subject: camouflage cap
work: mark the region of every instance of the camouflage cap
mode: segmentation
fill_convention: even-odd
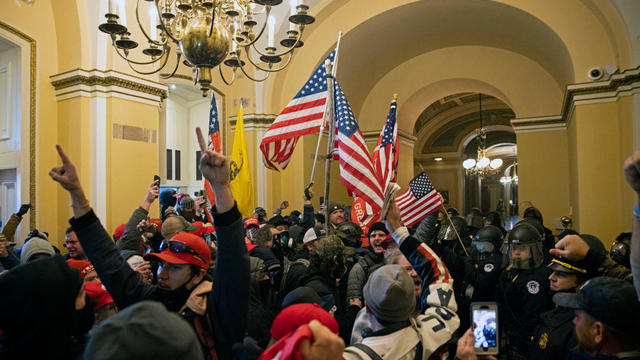
[[[328,205],[328,210],[327,208],[328,214],[330,214],[337,210],[344,210],[344,208],[341,204],[334,202],[330,202]]]
[[[322,257],[331,258],[335,256],[346,255],[344,256],[352,255],[355,251],[354,249],[349,247],[345,247],[341,239],[337,236],[333,235],[328,235],[330,236],[320,238],[314,247],[315,252]]]

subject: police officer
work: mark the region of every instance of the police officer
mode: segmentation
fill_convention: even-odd
[[[465,291],[466,299],[471,302],[490,301],[495,301],[495,293],[499,277],[502,267],[502,256],[500,250],[503,240],[503,235],[499,228],[492,225],[487,225],[479,230],[473,239],[469,257],[465,263]]]
[[[471,236],[475,236],[479,229],[483,227],[484,223],[483,215],[480,209],[476,208],[471,208],[467,214],[465,219],[467,223],[469,229],[469,233]]]
[[[507,266],[500,276],[497,297],[502,325],[504,332],[503,340],[504,352],[512,359],[523,359],[527,356],[532,335],[539,320],[537,315],[551,308],[548,277],[551,271],[543,265],[543,234],[527,221],[520,221],[507,235],[505,262]]]
[[[572,320],[575,315],[575,310],[561,306],[557,306],[552,310],[546,312],[540,315],[541,323],[538,325],[532,338],[532,343],[530,349],[529,359],[567,359],[569,355],[569,350],[575,346],[576,342],[573,331],[574,327]],[[576,292],[580,285],[584,283],[588,278],[586,269],[583,264],[569,260],[560,258],[553,258],[552,261],[547,267],[553,271],[549,277],[550,283],[550,290],[553,292]]]
[[[627,232],[626,233],[622,233],[617,236],[615,241],[612,245],[610,249],[610,256],[613,261],[630,269],[630,253],[631,233]]]

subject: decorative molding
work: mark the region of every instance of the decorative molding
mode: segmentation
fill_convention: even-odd
[[[398,136],[399,142],[405,145],[413,147],[417,141],[417,137],[405,132],[406,131],[398,130]],[[374,130],[369,131],[364,131],[362,132],[365,142],[377,142],[381,132]]]
[[[55,89],[57,100],[62,100],[81,96],[88,97],[116,97],[153,105],[158,105],[167,98],[168,93],[168,89],[166,85],[115,71],[109,69],[108,71],[76,69],[59,74],[50,77],[51,82]]]
[[[0,29],[6,31],[28,43],[29,49],[29,168],[29,200],[34,209],[39,209],[36,205],[36,103],[37,81],[37,44],[36,40],[23,32],[6,23],[0,21]],[[36,210],[31,210],[33,214],[29,218],[29,222],[30,228],[36,228]]]
[[[267,130],[273,122],[277,116],[273,114],[243,114],[243,120],[246,131]],[[235,125],[237,120],[237,116],[233,116],[229,118],[229,124],[232,132],[235,130]]]
[[[562,115],[555,115],[557,116],[536,117],[516,119],[511,120],[511,124],[517,134],[519,133],[534,132],[547,131],[566,130],[566,122]]]
[[[626,70],[621,73],[613,74],[610,78],[605,80],[585,83],[568,85],[562,107],[561,115],[551,116],[524,118],[511,120],[511,124],[517,133],[548,131],[566,130],[568,121],[572,116],[576,106],[598,103],[612,102],[617,101],[620,97],[629,96],[636,94],[640,94],[640,66],[635,68]]]

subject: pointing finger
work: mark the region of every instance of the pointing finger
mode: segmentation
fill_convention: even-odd
[[[68,158],[60,145],[56,145],[56,148],[59,155],[62,161],[63,165],[66,165],[70,163],[69,159]]]
[[[206,143],[203,136],[202,131],[200,127],[196,127],[196,132],[201,151],[204,153],[208,150]]]

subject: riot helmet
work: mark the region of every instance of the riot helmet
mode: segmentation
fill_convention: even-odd
[[[491,253],[498,250],[502,244],[503,238],[502,231],[501,233],[500,229],[492,225],[489,225],[479,229],[472,242],[473,247],[477,252],[482,253]]]
[[[521,221],[507,234],[506,251],[505,255],[509,260],[504,262],[510,264],[513,268],[521,269],[538,268],[544,261],[542,241],[542,233],[532,224],[536,221]]]
[[[528,219],[526,218],[531,218],[536,220],[541,224],[543,224],[543,218],[541,212],[535,207],[531,206],[526,209],[525,210],[523,214],[523,218]]]
[[[456,231],[463,240],[466,237],[469,231],[466,221],[462,217],[456,216],[451,216],[450,221],[449,220],[441,227],[437,237],[438,241],[450,241],[457,240]]]
[[[621,233],[616,239],[612,245],[610,249],[610,257],[617,263],[630,268],[630,245],[631,233]]]
[[[343,241],[344,245],[350,247],[357,248],[361,247],[362,243],[362,238],[363,231],[360,226],[352,222],[344,222],[337,226],[336,235]]]
[[[466,221],[468,226],[471,227],[478,229],[482,227],[483,225],[483,216],[481,210],[477,208],[473,208],[467,213],[466,217]]]
[[[502,220],[500,215],[498,212],[492,211],[487,214],[484,221],[485,225],[492,225],[497,227],[500,228],[503,226]]]

